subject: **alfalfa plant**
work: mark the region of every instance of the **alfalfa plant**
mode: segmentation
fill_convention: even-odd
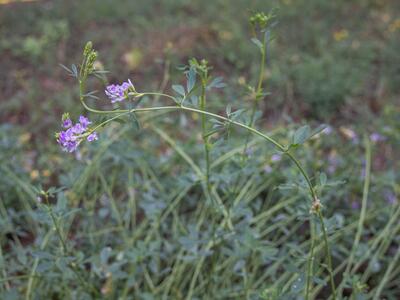
[[[94,123],[84,116],[80,116],[78,121],[74,124],[69,115],[65,113],[62,118],[62,124],[63,130],[56,134],[57,141],[65,152],[75,152],[83,141],[93,142],[99,138],[99,132],[113,121],[120,121],[129,118],[138,124],[138,114],[153,112],[187,112],[201,115],[201,130],[204,147],[205,169],[203,178],[198,178],[203,188],[205,199],[215,204],[221,211],[228,227],[231,227],[229,212],[220,201],[212,196],[213,183],[210,179],[210,161],[211,137],[217,134],[227,136],[232,126],[244,129],[248,132],[243,142],[243,158],[248,150],[249,136],[252,134],[261,137],[265,142],[273,145],[282,155],[286,155],[292,162],[306,182],[309,198],[309,210],[311,215],[309,219],[311,244],[305,269],[305,299],[310,299],[311,293],[314,266],[316,257],[315,248],[315,242],[317,238],[316,222],[320,223],[325,252],[326,267],[329,277],[331,289],[332,299],[336,299],[336,291],[328,235],[323,215],[323,211],[317,184],[314,185],[310,177],[301,163],[295,156],[295,151],[318,131],[311,131],[310,126],[304,126],[296,130],[290,144],[286,145],[282,144],[274,138],[255,128],[255,119],[259,104],[267,95],[263,89],[264,73],[268,47],[271,37],[271,29],[274,24],[274,18],[273,14],[256,13],[250,19],[254,34],[252,41],[259,49],[261,55],[258,79],[255,87],[247,86],[254,103],[246,122],[241,121],[246,110],[232,111],[231,106],[227,106],[225,115],[214,113],[207,109],[207,97],[211,89],[221,87],[225,85],[220,77],[214,78],[210,75],[212,68],[206,60],[191,59],[183,69],[186,79],[186,86],[177,84],[171,86],[176,94],[172,95],[163,92],[141,91],[129,79],[121,84],[113,84],[106,86],[105,93],[114,108],[110,110],[102,110],[89,106],[87,99],[92,98],[97,98],[94,91],[87,91],[87,80],[91,75],[103,79],[104,71],[96,70],[95,63],[98,54],[93,48],[92,42],[88,42],[84,48],[82,61],[80,65],[73,65],[69,68],[62,66],[78,81],[80,103],[90,113],[102,116],[101,121]],[[144,107],[141,103],[143,99],[149,97],[164,98],[172,103],[161,107],[157,105]],[[199,269],[197,267],[189,288],[187,299],[191,298]],[[124,108],[124,103],[129,108]]]

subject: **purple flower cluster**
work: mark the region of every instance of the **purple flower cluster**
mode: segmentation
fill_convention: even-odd
[[[329,153],[328,160],[328,164],[329,162],[328,169],[328,173],[331,174],[335,173],[336,170],[340,163],[340,160],[338,159],[336,151],[332,151]]]
[[[79,122],[73,124],[71,120],[67,114],[63,116],[62,126],[65,130],[60,132],[56,134],[57,141],[64,151],[68,152],[72,152],[76,151],[79,145],[86,136],[87,141],[91,142],[98,139],[97,133],[89,131],[89,126],[91,123],[87,117],[81,116],[79,118]]]
[[[377,143],[380,142],[385,141],[385,137],[382,135],[378,133],[373,133],[370,135],[370,139],[373,143]]]
[[[388,204],[392,205],[396,204],[397,200],[397,198],[395,194],[391,191],[390,190],[386,190],[384,193],[384,197],[386,201]]]
[[[271,157],[271,162],[278,162],[282,159],[282,155],[280,154],[273,154]]]
[[[322,132],[323,134],[328,135],[329,135],[333,132],[333,128],[332,127],[328,125],[328,126],[323,129]]]
[[[352,201],[354,202],[351,202],[351,208],[354,210],[358,210],[362,207],[361,206],[360,202],[356,201]]]
[[[105,93],[108,96],[112,103],[119,102],[125,100],[127,97],[128,92],[130,91],[135,92],[134,87],[131,81],[128,78],[128,82],[123,82],[121,85],[115,84],[108,85],[106,88]]]

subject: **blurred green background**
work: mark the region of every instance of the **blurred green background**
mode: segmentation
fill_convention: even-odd
[[[166,91],[171,92],[171,85],[184,82],[180,67],[193,57],[207,59],[213,67],[212,75],[223,77],[228,87],[209,94],[209,111],[224,114],[227,103],[235,109],[252,107],[244,85],[255,85],[259,64],[259,51],[250,40],[252,36],[248,20],[253,11],[275,11],[277,23],[273,29],[273,38],[268,47],[268,60],[264,76],[269,95],[261,102],[262,115],[256,126],[276,135],[279,141],[288,142],[287,134],[304,122],[315,127],[325,122],[333,131],[309,143],[297,153],[317,183],[321,171],[328,174],[328,185],[334,188],[322,194],[332,231],[346,225],[353,226],[341,231],[333,248],[335,266],[348,258],[357,224],[365,177],[365,153],[363,138],[374,134],[380,138],[373,141],[371,188],[366,224],[357,258],[362,262],[369,261],[368,250],[393,214],[392,205],[399,203],[400,115],[400,0],[270,0],[134,0],[27,1],[21,2],[0,0],[0,179],[0,243],[8,263],[3,271],[11,275],[30,274],[36,257],[31,254],[38,249],[49,225],[35,202],[38,188],[65,187],[65,191],[52,200],[62,208],[83,210],[68,229],[70,242],[77,250],[76,257],[84,257],[95,283],[104,288],[111,279],[95,272],[98,261],[118,279],[120,275],[106,258],[105,262],[95,255],[117,257],[119,252],[108,252],[108,246],[126,253],[136,247],[157,257],[166,257],[166,262],[174,261],[180,238],[199,240],[212,230],[205,226],[201,232],[192,231],[194,222],[199,216],[197,204],[203,196],[193,179],[194,173],[177,153],[175,144],[168,141],[167,133],[203,168],[203,149],[199,142],[195,116],[162,116],[139,131],[119,124],[101,133],[97,145],[85,145],[77,156],[63,153],[55,142],[54,133],[59,130],[62,112],[69,112],[75,118],[84,111],[79,102],[77,83],[59,65],[80,64],[84,44],[90,39],[100,54],[96,66],[110,71],[105,82],[90,82],[90,88],[97,91],[102,100],[94,101],[92,106],[103,107],[106,103],[103,92],[105,84],[121,82],[130,77],[138,91],[158,91],[167,73]],[[292,202],[257,227],[250,223],[241,237],[248,248],[241,252],[232,245],[232,253],[215,248],[216,260],[227,259],[225,275],[203,280],[205,293],[227,299],[242,275],[231,270],[249,261],[254,264],[253,275],[265,274],[256,256],[248,256],[252,243],[264,233],[284,257],[277,274],[267,275],[265,282],[291,282],[294,263],[290,260],[307,247],[303,220],[309,209],[294,198],[288,186],[280,187],[288,182],[298,182],[297,174],[287,162],[270,159],[272,147],[258,147],[260,141],[251,140],[254,152],[245,169],[240,169],[233,153],[224,165],[216,159],[233,149],[240,149],[243,136],[234,138],[211,154],[215,165],[215,179],[228,207],[233,196],[238,196],[244,207],[237,207],[239,224],[245,214],[254,216],[283,200]],[[393,256],[398,235],[397,229],[387,229],[388,243],[383,242],[371,268],[360,282],[376,288]],[[54,292],[54,299],[61,299],[75,284],[73,274],[66,281],[64,271],[54,270],[50,277],[39,282]],[[182,299],[180,292],[187,284],[185,270],[192,271],[195,260],[183,264],[182,274],[171,286],[171,298]],[[164,247],[161,251],[155,246],[150,250],[136,242],[150,233]],[[5,299],[16,299],[25,292],[25,280],[15,283],[20,289],[12,295],[5,285]],[[386,290],[388,299],[400,299],[400,292],[393,279]],[[184,204],[177,204],[176,212],[165,207],[183,189]],[[164,273],[151,269],[159,262],[151,260],[150,275],[162,282]],[[39,265],[38,274],[46,278],[49,266]],[[49,252],[57,252],[57,239],[53,238]],[[153,296],[137,293],[139,299],[162,299]],[[126,280],[127,291],[131,289],[129,277],[116,282],[116,286]],[[129,215],[142,226],[138,234]],[[261,229],[276,225],[280,227],[272,233]],[[154,227],[153,222],[163,214],[168,215]],[[138,201],[137,216],[132,211],[133,201]],[[130,237],[134,231],[135,241],[125,242],[125,235]],[[120,210],[124,231],[115,214]],[[264,287],[253,278],[255,290]],[[118,288],[104,294],[118,295]],[[139,286],[148,291],[146,283],[138,282]],[[295,190],[294,195],[302,200],[303,195]],[[253,185],[246,185],[251,175]],[[177,248],[167,248],[169,241]],[[37,290],[37,297],[47,289]],[[398,265],[393,274],[400,274]]]

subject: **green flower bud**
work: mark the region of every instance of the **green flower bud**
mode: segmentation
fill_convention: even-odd
[[[91,41],[88,41],[85,46],[84,49],[84,50],[83,54],[86,58],[92,50],[92,46],[93,46]]]
[[[86,69],[87,74],[89,74],[93,72],[94,68],[94,63],[96,60],[98,55],[96,51],[92,50],[89,54],[87,58]]]
[[[270,24],[271,20],[275,17],[274,16],[272,13],[266,14],[262,12],[258,12],[258,13],[253,14],[249,19],[250,24],[255,27],[256,26],[257,26],[261,29],[263,29],[267,28]]]
[[[70,119],[70,117],[69,113],[63,113],[62,117],[62,121],[64,121],[68,119]]]

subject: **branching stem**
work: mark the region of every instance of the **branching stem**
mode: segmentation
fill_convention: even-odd
[[[305,180],[313,203],[319,201],[309,176],[301,164],[289,150],[288,147],[283,146],[277,141],[271,137],[250,126],[217,114],[200,109],[189,107],[183,105],[163,106],[144,108],[124,109],[103,111],[91,108],[85,103],[83,91],[84,87],[83,81],[80,81],[80,99],[83,106],[90,112],[102,114],[115,114],[117,115],[101,123],[92,129],[93,131],[122,116],[132,113],[169,110],[174,111],[180,111],[178,110],[201,114],[204,120],[206,116],[215,118],[227,123],[237,126],[246,130],[251,133],[259,136],[276,147],[280,151],[287,155],[291,161],[295,164]],[[336,290],[333,276],[332,261],[327,232],[321,209],[316,212],[322,228],[322,232],[328,266],[328,271],[331,285],[333,300],[336,300]],[[131,95],[138,98],[147,95],[153,95],[159,97],[165,97],[171,99],[176,103],[180,102],[175,97],[166,94],[154,92],[148,93],[136,93]],[[311,272],[312,262],[314,258],[314,251],[313,246],[310,251],[307,274],[311,277]],[[308,283],[306,289],[307,300],[308,300],[309,290],[308,292],[309,285]]]

